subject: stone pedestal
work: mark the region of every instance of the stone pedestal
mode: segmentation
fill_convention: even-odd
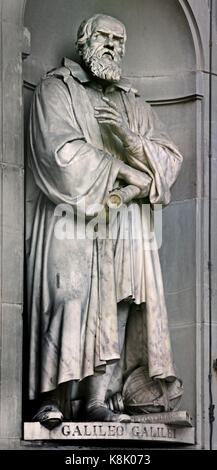
[[[42,440],[84,440],[128,440],[156,442],[162,442],[188,444],[195,444],[195,430],[191,425],[191,417],[185,412],[163,413],[148,415],[142,415],[132,416],[132,423],[78,422],[64,422],[56,428],[50,431],[48,430],[38,422],[33,423],[29,422],[24,423],[24,439],[29,441]],[[165,424],[165,422],[170,423],[172,424]]]

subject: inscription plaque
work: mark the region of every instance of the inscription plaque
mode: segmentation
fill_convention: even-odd
[[[86,423],[82,422],[63,422],[62,424],[51,431],[48,430],[38,422],[34,423],[24,423],[24,439],[27,440],[96,440],[133,440],[183,443],[190,444],[194,444],[194,427],[177,427],[160,423],[153,424],[145,423],[120,423],[90,422]]]

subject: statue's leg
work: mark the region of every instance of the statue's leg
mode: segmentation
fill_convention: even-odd
[[[106,395],[110,381],[117,363],[115,363],[106,367],[106,371],[104,374],[91,376],[85,379],[85,385],[86,391],[85,395],[86,407],[85,405],[86,413],[86,419],[93,421],[112,421],[129,422],[130,418],[128,415],[115,413],[108,409],[105,403]],[[124,347],[125,333],[126,326],[130,305],[122,301],[118,309],[118,323],[119,339],[120,353]]]

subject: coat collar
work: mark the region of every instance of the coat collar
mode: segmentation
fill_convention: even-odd
[[[69,69],[70,72],[72,76],[76,79],[82,84],[88,83],[92,81],[92,79],[84,69],[77,63],[67,58],[64,58],[63,63],[64,66]],[[121,78],[119,82],[112,84],[115,88],[119,88],[126,92],[132,91],[134,94],[138,95],[138,91],[132,87],[131,83],[126,79],[125,78]]]

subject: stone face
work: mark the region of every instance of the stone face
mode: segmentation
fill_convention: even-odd
[[[51,431],[49,431],[37,422],[35,423],[24,423],[24,439],[27,440],[83,440],[113,440],[150,441],[174,443],[176,442],[188,444],[194,444],[194,428],[178,428],[160,423],[161,424],[152,424],[130,423],[126,424],[116,423],[94,422],[88,423],[79,423],[65,422],[55,429]]]

